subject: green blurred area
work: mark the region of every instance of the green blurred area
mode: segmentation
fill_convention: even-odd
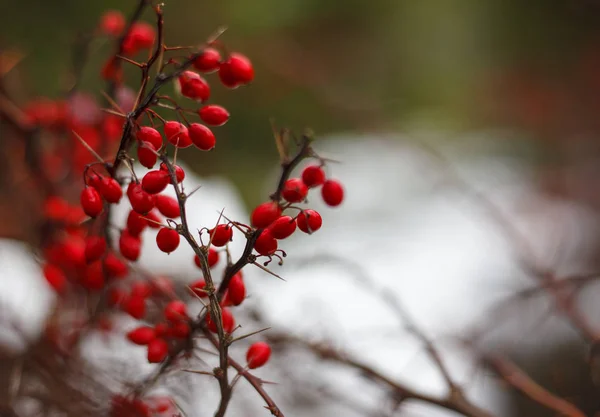
[[[256,67],[256,80],[250,87],[229,91],[213,83],[213,102],[223,104],[233,115],[228,125],[217,129],[218,147],[209,154],[185,154],[199,173],[205,175],[225,175],[240,185],[246,201],[254,203],[266,172],[274,166],[277,157],[268,120],[273,117],[277,124],[299,131],[308,126],[320,136],[339,131],[355,132],[400,130],[407,131],[425,120],[429,126],[456,132],[499,122],[483,110],[505,101],[486,93],[491,78],[516,67],[534,68],[534,74],[560,78],[570,67],[590,41],[598,38],[600,8],[596,2],[580,0],[495,0],[479,1],[457,0],[329,0],[227,0],[216,2],[203,2],[188,0],[165,0],[166,41],[170,45],[199,44],[221,25],[229,27],[222,38],[229,48],[241,51],[253,59]],[[64,91],[73,43],[79,33],[91,33],[104,9],[115,8],[130,14],[136,1],[0,0],[0,46],[16,48],[27,54],[17,69],[26,98],[41,95],[57,96]],[[97,39],[92,45],[92,52],[81,85],[84,90],[98,94],[104,87],[97,74],[110,49],[106,42]],[[137,71],[131,67],[128,78],[135,87]],[[512,124],[511,118],[500,121],[506,125]]]

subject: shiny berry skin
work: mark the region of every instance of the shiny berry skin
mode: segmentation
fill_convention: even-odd
[[[180,216],[180,210],[178,201],[174,198],[170,196],[161,194],[156,196],[156,207],[161,214],[166,217],[174,219]]]
[[[254,70],[251,62],[247,57],[239,53],[234,53],[230,54],[226,61],[222,62],[219,69],[219,76],[223,84],[228,87],[234,88],[240,85],[247,84],[254,79]]]
[[[157,338],[153,340],[148,344],[147,356],[148,362],[153,363],[159,363],[163,361],[168,355],[168,345],[165,339]]]
[[[284,239],[288,237],[293,234],[297,227],[296,221],[293,217],[287,216],[281,216],[270,225],[269,228],[273,237],[279,240]]]
[[[155,206],[155,201],[154,196],[150,194],[143,190],[142,186],[138,183],[132,182],[128,187],[127,191],[127,195],[130,201],[131,205],[134,210],[140,214],[145,214],[151,211]]]
[[[307,209],[300,213],[297,217],[297,224],[299,229],[306,233],[311,234],[315,232],[321,228],[322,224],[322,219],[319,213],[311,209]]]
[[[141,240],[137,237],[130,235],[126,230],[121,233],[119,240],[119,250],[122,256],[126,259],[131,261],[135,261],[139,258],[141,251]]]
[[[66,288],[67,279],[63,271],[59,268],[55,266],[50,264],[46,264],[43,269],[44,276],[49,285],[58,293],[63,293]]]
[[[128,273],[128,268],[127,264],[113,253],[109,252],[106,256],[104,260],[104,269],[106,274],[111,278],[124,278]]]
[[[308,192],[308,188],[301,179],[297,178],[291,178],[286,181],[282,190],[282,195],[285,200],[292,203],[302,202],[305,199]]]
[[[193,65],[197,70],[205,73],[209,73],[218,70],[221,59],[221,55],[216,49],[212,48],[204,48],[202,55],[195,59]]]
[[[173,300],[167,304],[164,310],[164,316],[167,321],[172,322],[177,322],[183,320],[187,320],[188,316],[187,315],[187,307],[185,303],[179,300]]]
[[[143,178],[141,183],[142,189],[150,194],[157,194],[161,192],[166,188],[169,183],[170,179],[168,173],[162,170],[153,170],[145,174]]]
[[[169,228],[163,227],[159,231],[156,237],[156,241],[158,248],[162,251],[166,253],[170,253],[174,251],[179,245],[180,241],[180,237],[178,232],[174,230]]]
[[[261,367],[267,363],[270,357],[271,353],[271,348],[267,343],[263,342],[256,342],[249,347],[246,354],[246,358],[247,364],[249,369],[255,369]]]
[[[139,128],[139,129],[136,133],[136,138],[140,141],[146,142],[150,142],[154,147],[157,150],[161,148],[163,143],[163,139],[160,133],[155,129],[151,127],[144,126]]]
[[[99,28],[103,34],[115,37],[119,36],[123,31],[125,27],[126,23],[125,18],[122,13],[116,10],[108,10],[102,15],[100,19]]]
[[[140,215],[140,214],[133,210],[131,210],[128,216],[126,224],[127,230],[129,234],[135,237],[139,237],[142,232],[148,225],[147,220]]]
[[[198,74],[192,71],[185,71],[178,77],[179,87],[182,95],[191,99],[203,102],[209,99],[210,95],[210,87],[204,78],[203,78]]]
[[[85,256],[88,263],[94,262],[102,257],[106,251],[107,245],[106,241],[104,237],[96,236],[91,236],[86,239],[85,246]]]
[[[185,172],[180,166],[176,165],[174,166],[175,170],[175,173],[177,181],[177,183],[181,183],[185,177]],[[160,167],[160,169],[169,173],[167,165],[163,162],[161,162]],[[188,128],[188,132],[189,134],[189,130]]]
[[[269,229],[264,229],[259,236],[256,241],[254,245],[254,249],[261,255],[269,256],[273,254],[277,250],[278,246],[277,240],[274,238]]]
[[[320,166],[314,165],[310,165],[303,169],[301,176],[304,183],[307,187],[312,188],[322,185],[326,181],[326,176],[324,170]]]
[[[138,142],[138,146],[137,151],[138,160],[142,166],[150,169],[153,168],[157,161],[158,157],[156,152],[157,150],[151,142]]]
[[[231,226],[224,224],[220,224],[213,229],[209,232],[211,240],[211,244],[217,247],[221,247],[226,245],[232,238],[233,234],[233,230]]]
[[[146,326],[142,326],[128,332],[126,336],[128,340],[135,344],[140,345],[146,345],[156,338],[155,330],[151,327]]]
[[[207,257],[209,268],[211,268],[217,264],[219,260],[219,254],[215,249],[211,247],[208,251]],[[200,268],[201,268],[201,263],[200,258],[196,255],[194,255],[194,261],[196,265]]]
[[[169,121],[165,123],[164,128],[165,135],[168,141],[179,148],[186,148],[192,145],[192,142],[189,135],[187,127],[181,123],[176,121]]]
[[[189,127],[189,136],[192,142],[195,146],[201,150],[208,151],[214,148],[216,144],[216,139],[213,133],[210,128],[199,123],[192,123]]]
[[[109,203],[115,204],[119,202],[123,195],[122,189],[119,183],[113,178],[107,177],[103,177],[98,186],[98,190],[104,199]]]
[[[195,281],[189,285],[190,289],[197,295],[202,298],[206,297],[209,295],[204,291],[203,291],[206,285],[206,283],[204,279],[200,279],[196,281]]]
[[[270,201],[261,204],[256,207],[253,211],[251,215],[251,222],[253,227],[260,228],[266,228],[278,218],[281,216],[281,210],[279,206],[276,202]]]
[[[230,333],[234,330],[235,326],[235,320],[231,311],[227,308],[221,308],[222,315],[221,313],[223,328],[224,332]],[[214,333],[217,333],[217,326],[213,321],[210,314],[206,314],[206,323],[209,330]]]
[[[334,207],[339,205],[342,203],[344,196],[344,190],[342,186],[338,181],[334,180],[327,180],[323,185],[321,192],[322,197],[325,203],[330,206]]]
[[[101,197],[97,190],[93,187],[86,187],[82,192],[80,198],[81,205],[86,215],[93,218],[98,216],[103,210],[103,205]]]
[[[225,124],[228,120],[230,116],[229,112],[223,107],[218,105],[206,105],[198,110],[198,114],[204,123],[213,126],[220,126]]]
[[[139,320],[143,318],[146,313],[146,300],[144,297],[136,296],[130,296],[125,300],[121,303],[123,310],[127,313],[132,317]]]
[[[234,275],[230,281],[227,291],[229,301],[232,305],[237,306],[241,304],[244,300],[246,296],[246,288],[240,273]]]

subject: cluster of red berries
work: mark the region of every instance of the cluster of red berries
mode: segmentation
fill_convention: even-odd
[[[177,408],[171,398],[166,396],[150,396],[142,399],[135,397],[127,397],[120,395],[116,395],[112,397],[111,407],[109,413],[109,417],[172,417],[177,415]]]

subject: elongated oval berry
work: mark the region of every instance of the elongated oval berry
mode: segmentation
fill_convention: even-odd
[[[151,194],[157,194],[161,192],[166,188],[169,183],[170,178],[168,173],[162,170],[154,170],[146,173],[142,179],[141,183],[143,190]]]
[[[148,344],[147,356],[148,362],[153,363],[159,363],[163,361],[168,355],[168,344],[163,338],[157,338],[153,340]]]
[[[261,255],[269,256],[273,254],[277,250],[278,246],[277,240],[274,238],[269,229],[264,229],[259,236],[256,241],[254,245],[254,249]]]
[[[140,214],[145,214],[149,212],[153,209],[155,205],[155,201],[154,196],[146,192],[139,183],[131,182],[127,190],[127,195],[130,201],[131,205],[134,210]]]
[[[269,228],[273,237],[279,240],[284,239],[288,237],[293,234],[297,227],[296,221],[293,217],[287,216],[281,216],[270,225]]]
[[[135,237],[139,237],[143,231],[148,225],[147,220],[134,210],[131,210],[128,216],[126,224],[127,230],[129,234]]]
[[[234,88],[250,82],[254,79],[254,70],[251,62],[246,56],[235,52],[230,54],[226,61],[222,62],[219,68],[219,77],[224,85],[230,88]]]
[[[213,48],[205,48],[200,56],[199,56],[194,60],[193,65],[196,69],[202,72],[207,73],[213,72],[217,70],[219,66],[221,59],[220,52]]]
[[[187,307],[185,303],[179,300],[173,300],[167,304],[164,310],[164,316],[167,321],[171,322],[175,322],[189,319],[188,318],[187,311]]]
[[[82,286],[88,290],[93,291],[101,291],[104,287],[105,281],[103,268],[103,264],[99,261],[95,261],[87,266],[79,282]]]
[[[219,224],[213,229],[209,232],[211,240],[212,245],[219,247],[225,246],[232,239],[233,233],[233,228],[226,224]]]
[[[122,256],[127,259],[131,261],[135,261],[139,258],[141,250],[141,240],[137,237],[132,236],[126,230],[121,233],[119,240],[119,249]]]
[[[181,183],[185,177],[185,172],[180,166],[176,165],[175,166],[174,165],[177,182],[177,183]],[[169,173],[167,165],[163,162],[161,162],[160,167],[160,169]],[[189,134],[189,130],[188,128],[188,132]]]
[[[156,152],[157,150],[152,143],[144,141],[138,143],[137,154],[140,164],[145,167],[150,169],[153,168],[157,161],[158,157]]]
[[[208,295],[204,290],[206,283],[204,279],[199,279],[199,280],[192,282],[189,286],[192,291],[193,292],[197,295],[202,298],[207,297]]]
[[[163,144],[163,140],[162,136],[159,131],[154,128],[146,126],[142,126],[136,133],[136,138],[140,141],[148,142],[153,145],[155,150],[159,150]]]
[[[267,227],[278,218],[281,216],[281,209],[278,204],[278,203],[271,201],[260,204],[253,211],[251,215],[251,222],[253,227],[260,228],[265,228]]]
[[[126,263],[112,252],[109,252],[106,256],[104,260],[104,269],[106,274],[111,278],[124,278],[128,273],[128,267]]]
[[[178,201],[174,198],[170,196],[161,194],[156,196],[156,207],[161,214],[166,217],[174,219],[180,216],[180,209]]]
[[[330,206],[334,207],[339,205],[342,203],[344,196],[344,190],[342,186],[338,181],[334,180],[327,180],[323,185],[321,191],[322,197],[325,203]]]
[[[146,345],[156,338],[155,330],[151,327],[146,326],[142,326],[129,331],[126,336],[133,343],[139,345]]]
[[[163,227],[159,231],[156,237],[156,241],[158,248],[162,251],[166,253],[170,253],[174,251],[179,245],[180,241],[180,237],[178,232],[174,230],[169,228]]]
[[[179,148],[186,148],[192,145],[192,141],[190,138],[187,127],[181,123],[176,121],[167,121],[164,126],[165,135],[168,141]]]
[[[138,296],[131,296],[122,302],[122,307],[126,313],[127,313],[132,317],[139,320],[145,316],[146,312],[146,298]]]
[[[322,185],[326,181],[326,176],[324,170],[320,166],[314,165],[310,165],[303,169],[301,176],[304,183],[307,187],[312,188]]]
[[[210,247],[208,250],[207,258],[208,262],[209,268],[211,268],[217,264],[219,260],[219,252],[217,252],[214,248]],[[194,261],[198,268],[201,268],[201,262],[200,258],[196,255],[194,255]]]
[[[103,34],[115,37],[119,36],[123,31],[125,27],[126,23],[125,18],[121,12],[116,10],[107,10],[100,18],[99,28]]]
[[[49,285],[58,293],[63,293],[66,288],[67,279],[64,273],[61,269],[56,266],[50,264],[46,264],[43,269],[44,276]]]
[[[178,85],[182,95],[191,99],[203,102],[209,99],[210,95],[210,87],[206,80],[198,74],[192,71],[185,71],[178,77]]]
[[[85,252],[86,262],[90,263],[100,259],[105,252],[107,247],[106,241],[104,237],[96,236],[91,236],[86,239],[85,246]]]
[[[220,126],[226,123],[230,116],[229,112],[223,107],[218,105],[206,105],[198,110],[198,114],[202,120],[204,122],[209,125],[216,126]]]
[[[82,191],[80,199],[81,205],[86,215],[93,218],[98,216],[103,210],[103,205],[101,197],[97,190],[93,187],[89,186]]]
[[[249,369],[255,369],[261,367],[267,363],[270,357],[271,353],[271,348],[267,343],[263,342],[257,342],[252,344],[247,351],[246,356],[247,364]]]
[[[286,181],[282,190],[282,195],[285,200],[292,203],[302,202],[305,199],[308,192],[308,188],[301,179],[297,178],[291,178]]]
[[[201,124],[197,123],[192,123],[189,127],[189,136],[192,142],[195,146],[201,150],[208,151],[214,148],[216,144],[216,139],[212,131],[207,127]]]
[[[234,330],[235,326],[235,320],[233,315],[228,308],[221,308],[221,315],[224,332],[230,333]],[[206,321],[207,327],[212,333],[217,333],[217,327],[211,318],[211,314],[206,314]]]
[[[322,219],[320,215],[317,211],[310,209],[306,209],[298,215],[296,220],[299,228],[301,230],[305,233],[311,234],[315,232],[321,228],[322,224]]]
[[[98,186],[98,190],[104,199],[109,203],[115,204],[119,202],[122,197],[123,193],[121,186],[114,178],[104,177],[100,182]]]
[[[152,293],[152,286],[146,281],[141,280],[137,280],[132,283],[131,288],[131,296],[135,296],[134,297],[138,296],[144,298],[145,298],[149,297]]]
[[[237,306],[241,304],[244,300],[246,296],[246,288],[242,278],[241,274],[238,273],[233,276],[229,283],[227,291],[228,291],[228,299],[232,305]]]

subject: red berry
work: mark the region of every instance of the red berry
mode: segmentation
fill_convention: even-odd
[[[107,246],[105,238],[98,236],[91,236],[86,239],[85,246],[85,253],[86,261],[89,263],[93,262],[101,258],[104,253],[105,253]]]
[[[310,209],[306,209],[297,216],[297,224],[299,229],[306,233],[311,234],[315,232],[321,228],[322,224],[322,218],[318,212]]]
[[[108,59],[103,65],[100,72],[100,76],[105,80],[120,83],[123,77],[123,69],[120,64],[119,59],[114,56]]]
[[[140,297],[145,298],[149,297],[152,293],[152,288],[151,286],[148,282],[139,280],[134,282],[133,283],[131,287],[131,296],[136,297]]]
[[[173,324],[169,332],[173,337],[183,339],[187,338],[189,335],[191,330],[189,324],[184,322],[178,322]]]
[[[137,237],[130,235],[126,230],[121,233],[119,240],[119,249],[123,257],[131,261],[135,261],[139,258],[141,250],[141,240]]]
[[[61,269],[56,266],[50,264],[46,264],[43,269],[44,276],[49,285],[58,293],[63,293],[66,287],[67,279],[64,273]]]
[[[265,228],[267,227],[278,218],[281,216],[281,210],[278,203],[271,201],[260,204],[253,211],[251,215],[251,222],[254,227],[259,228]]]
[[[167,121],[164,126],[165,135],[168,141],[179,148],[186,148],[192,145],[192,141],[190,138],[187,127],[181,123],[176,121]]]
[[[141,165],[147,168],[153,168],[157,161],[158,157],[156,152],[157,150],[152,143],[143,141],[138,143],[137,153],[138,159]]]
[[[148,225],[147,220],[140,215],[140,214],[133,210],[131,210],[128,216],[126,224],[127,230],[129,234],[133,236],[138,237],[142,232]]]
[[[69,203],[61,197],[55,196],[49,196],[44,202],[43,208],[44,216],[50,220],[57,221],[64,221],[68,217],[70,209]]]
[[[144,217],[146,217],[148,226],[153,229],[157,229],[161,227],[162,220],[158,213],[157,214],[156,208],[145,215]]]
[[[200,117],[206,124],[214,126],[220,126],[224,124],[228,121],[230,115],[228,111],[223,107],[218,105],[207,105],[197,110]]]
[[[113,253],[109,252],[106,256],[104,260],[104,265],[105,271],[108,276],[112,278],[122,278],[126,276],[128,272],[128,268],[127,264]]]
[[[227,308],[221,308],[222,315],[221,313],[223,328],[224,332],[230,333],[234,330],[235,326],[235,320],[231,311]],[[213,321],[210,314],[206,314],[206,323],[209,330],[214,333],[217,333],[217,326]]]
[[[98,186],[98,190],[104,199],[109,203],[115,204],[119,202],[122,197],[123,193],[121,186],[114,178],[104,177],[100,182]]]
[[[101,197],[97,190],[93,187],[87,187],[82,191],[80,199],[81,205],[86,215],[93,218],[97,216],[101,213],[103,209],[103,205]]]
[[[98,291],[103,289],[105,283],[103,265],[100,261],[96,261],[87,266],[82,277],[81,278],[80,282],[83,287],[91,291]]]
[[[308,188],[301,179],[297,178],[293,178],[286,181],[282,190],[282,194],[283,198],[289,202],[294,203],[300,202],[304,200],[308,192]]]
[[[153,363],[159,363],[163,361],[167,357],[168,353],[168,345],[165,340],[160,338],[156,338],[149,343],[148,346],[147,356],[148,362]]]
[[[193,64],[196,69],[200,71],[205,73],[209,73],[218,70],[221,59],[221,55],[216,49],[212,48],[205,48],[200,56],[196,58]]]
[[[167,323],[161,322],[162,323],[157,323],[154,328],[156,337],[158,338],[166,336],[169,332],[169,326]]]
[[[239,53],[234,53],[230,54],[227,60],[221,63],[219,70],[219,76],[224,85],[231,88],[234,88],[240,85],[250,83],[254,78],[254,70],[251,62],[247,57]]]
[[[174,251],[178,247],[180,242],[180,238],[179,233],[175,230],[166,227],[162,227],[159,231],[156,237],[156,241],[158,248],[162,251],[166,253],[170,253]]]
[[[210,231],[211,242],[213,246],[220,247],[225,246],[232,238],[233,234],[233,230],[231,226],[224,224],[220,224]]]
[[[323,184],[326,180],[326,176],[324,170],[320,166],[314,165],[310,165],[303,169],[301,176],[302,180],[307,187],[312,188],[316,187]]]
[[[141,183],[143,190],[151,194],[157,194],[161,192],[166,188],[169,183],[170,178],[168,173],[162,170],[154,170],[146,173],[142,179],[142,183]]]
[[[185,172],[180,166],[176,165],[175,166],[174,165],[177,182],[177,183],[181,183],[185,177]],[[164,162],[163,161],[160,165],[160,169],[169,173],[168,168]],[[189,134],[189,130],[188,128],[188,132]]]
[[[297,227],[296,220],[289,216],[281,216],[270,225],[269,228],[273,237],[280,240],[288,237],[293,234]]]
[[[201,124],[197,123],[192,123],[189,127],[189,136],[194,145],[201,150],[208,151],[214,148],[216,144],[216,139],[212,131],[207,127]]]
[[[174,198],[170,196],[164,195],[156,195],[156,207],[160,213],[164,216],[168,218],[176,218],[180,216],[180,210],[178,201]]]
[[[255,369],[261,367],[267,363],[270,357],[271,353],[271,348],[267,343],[263,342],[257,342],[252,344],[247,351],[246,356],[247,364],[249,369]]]
[[[155,330],[151,327],[145,326],[141,326],[127,333],[127,337],[132,343],[140,345],[146,345],[156,338]]]
[[[330,206],[334,207],[340,205],[343,200],[344,196],[344,190],[342,186],[338,181],[332,180],[327,180],[323,185],[321,191],[322,197],[325,203]]]
[[[259,236],[256,241],[254,245],[254,249],[261,255],[266,255],[264,256],[272,255],[277,250],[278,244],[276,239],[274,238],[269,229],[264,229]]]
[[[233,276],[229,283],[227,291],[228,299],[232,305],[237,306],[242,303],[246,296],[246,289],[241,274],[238,273]]]
[[[119,36],[123,32],[126,23],[125,18],[122,13],[116,10],[108,10],[101,16],[100,21],[99,27],[102,32],[107,35],[115,37]]]
[[[185,303],[179,300],[173,300],[167,304],[164,310],[164,317],[170,322],[177,322],[182,320],[186,320],[188,318],[187,313],[187,307]]]
[[[154,196],[146,192],[139,183],[131,182],[127,190],[127,195],[130,201],[131,205],[134,210],[140,214],[145,214],[149,212],[153,209],[155,205],[155,201]]]
[[[196,73],[192,71],[184,71],[179,77],[179,87],[182,95],[191,99],[201,101],[205,101],[209,99],[210,95],[210,88],[206,80]]]
[[[200,279],[190,284],[190,288],[194,293],[200,297],[206,297],[209,295],[204,291],[203,291],[206,285],[206,283],[204,279]]]
[[[155,35],[154,28],[146,22],[134,22],[126,36],[122,44],[122,52],[126,55],[134,55],[138,50],[151,48],[153,46]]]
[[[156,150],[160,149],[163,143],[163,139],[160,133],[156,129],[151,127],[144,126],[139,128],[139,129],[136,133],[136,138],[140,141],[148,142],[152,144]]]
[[[113,287],[108,290],[107,297],[107,304],[110,306],[114,307],[120,305],[123,301],[127,299],[127,295],[125,291],[122,289],[117,287]]]
[[[207,255],[209,268],[211,268],[217,264],[219,260],[219,253],[212,247],[208,249],[208,253]],[[196,254],[194,257],[194,261],[196,265],[200,268],[201,268],[201,263],[200,259]]]
[[[132,317],[139,320],[145,316],[146,312],[146,302],[144,297],[136,296],[129,296],[123,303],[123,309]]]

